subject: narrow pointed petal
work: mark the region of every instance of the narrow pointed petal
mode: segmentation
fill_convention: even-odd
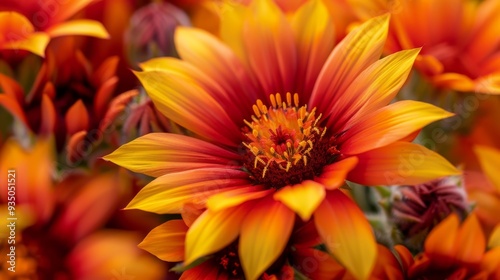
[[[246,220],[247,213],[252,209],[253,203],[247,203],[245,204],[215,212],[207,210],[194,222],[188,231],[186,236],[185,257],[184,261],[187,266],[199,258],[214,253],[222,249],[234,241],[239,236],[241,224]]]
[[[134,172],[142,173],[151,176],[156,177],[170,173],[201,168],[231,166],[239,157],[235,154],[207,142],[194,138],[182,135],[166,133],[150,133],[121,146],[112,153],[104,157],[104,159],[126,168]]]
[[[377,246],[372,229],[365,217],[363,213],[354,202],[339,190],[328,191],[326,198],[316,211],[314,215],[314,219],[318,232],[328,249],[341,264],[345,266],[348,271],[358,279],[367,279],[372,271],[377,255]]]
[[[325,187],[321,184],[314,181],[307,180],[292,186],[287,186],[281,189],[274,194],[273,198],[278,201],[280,201],[284,204],[289,208],[295,212],[301,217],[303,221],[308,221],[316,209],[323,200],[326,194],[325,191]]]
[[[170,220],[151,230],[142,242],[137,246],[147,251],[156,256],[160,259],[169,262],[178,262],[184,260],[184,249],[185,239],[188,228],[182,220]]]
[[[500,151],[496,149],[490,147],[484,146],[475,146],[474,150],[479,159],[480,164],[484,173],[493,184],[498,193],[500,190],[500,176],[498,172],[498,168],[500,165]]]
[[[58,2],[61,6],[52,14],[51,19],[53,23],[57,23],[62,22],[71,17],[87,6],[93,2],[97,1],[95,0],[66,0],[63,2]]]
[[[361,153],[393,143],[407,136],[420,129],[431,122],[452,116],[453,114],[431,104],[410,100],[406,100],[391,104],[363,117],[340,137],[341,147],[342,153],[346,155],[352,155]]]
[[[294,15],[291,22],[291,26],[294,32],[298,55],[298,59],[296,84],[297,92],[302,93],[301,98],[308,100],[312,91],[318,75],[324,63],[333,49],[335,42],[335,38],[334,34],[335,30],[327,9],[322,1],[309,1],[300,7],[300,8]]]
[[[9,96],[6,94],[0,94],[0,105],[8,111],[16,118],[20,121],[27,126],[29,126],[27,122],[26,117],[22,108],[19,104],[14,97]]]
[[[79,100],[73,104],[68,110],[65,117],[65,122],[68,134],[71,135],[77,132],[82,131],[86,131],[89,127],[89,116],[84,104],[82,100]]]
[[[377,185],[413,185],[427,182],[431,180],[446,176],[461,174],[456,168],[444,158],[438,154],[420,145],[407,142],[395,142],[395,143],[357,155],[359,162],[353,170],[348,175],[347,179],[354,182],[370,186]]]
[[[342,186],[345,182],[347,175],[355,166],[358,162],[357,157],[349,157],[324,167],[321,175],[314,179],[324,185],[326,189],[331,190],[336,189]]]
[[[166,73],[162,71],[149,71],[145,72],[134,72],[141,82],[158,110],[169,119],[191,131],[214,142],[230,146],[236,146],[241,140],[241,134],[239,129],[226,113],[224,107],[225,104],[220,104],[211,96],[194,80],[185,75],[173,73]]]
[[[470,214],[462,224],[458,232],[456,241],[457,247],[456,258],[461,261],[465,263],[475,263],[480,262],[484,254],[486,246],[486,242],[485,237],[478,220],[474,214]]]
[[[241,204],[247,201],[257,199],[271,194],[275,191],[272,189],[267,190],[262,186],[253,186],[249,185],[247,186],[240,186],[239,188],[229,191],[227,191],[213,195],[207,200],[207,209],[214,211],[218,211]]]
[[[54,26],[46,30],[46,32],[51,38],[63,36],[71,36],[78,35],[89,36],[104,39],[108,39],[110,36],[103,25],[100,22],[92,20],[80,19],[82,20],[74,20],[62,23]]]
[[[232,104],[243,112],[250,112],[250,106],[247,104],[252,104],[258,99],[263,97],[252,80],[249,73],[241,62],[231,49],[214,36],[204,31],[194,28],[180,27],[176,29],[175,38],[176,47],[182,60],[196,66],[201,72],[206,74],[223,89],[218,92],[212,90],[212,96],[217,95],[224,95],[223,100]],[[241,98],[247,102],[234,100],[235,95]],[[239,118],[243,119],[243,115]]]
[[[42,98],[41,107],[42,114],[41,119],[41,123],[40,127],[39,132],[42,135],[47,135],[45,136],[51,135],[54,131],[57,116],[56,115],[56,111],[54,105],[52,101],[48,96],[47,94],[43,94]]]
[[[45,49],[48,44],[50,39],[47,34],[40,32],[35,32],[35,28],[25,16],[16,12],[2,12],[0,14],[0,49],[26,50],[42,57],[44,57]]]
[[[337,101],[331,111],[331,115],[327,125],[331,126],[337,131],[343,131],[349,128],[361,118],[387,105],[396,95],[405,82],[412,68],[414,61],[420,49],[411,49],[392,54],[375,62],[360,74],[346,90],[350,94],[343,94]]]
[[[424,244],[425,251],[434,261],[434,259],[444,266],[449,265],[454,259],[456,255],[457,251],[457,245],[460,246],[457,242],[458,233],[459,225],[459,220],[457,215],[452,214],[442,221],[434,228],[431,231],[428,235]],[[432,256],[436,256],[436,258],[432,258]]]
[[[201,205],[205,205],[206,201],[211,195],[238,188],[247,184],[247,179],[248,175],[242,171],[232,169],[218,168],[203,168],[201,169],[191,170],[164,175],[152,181],[142,189],[138,193],[127,206],[127,209],[139,209],[160,214],[164,214],[169,213],[174,214],[182,212],[184,204],[189,202]]]
[[[348,34],[335,48],[330,55],[319,75],[311,96],[309,104],[311,108],[317,107],[318,111],[323,112],[330,112],[335,105],[346,93],[347,88],[364,69],[379,59],[387,36],[389,16],[385,16],[377,17],[367,21]]]
[[[255,280],[275,261],[283,251],[288,241],[291,234],[296,214],[280,202],[268,198],[261,201],[252,209],[246,217],[242,225],[239,243],[239,256],[246,278],[250,280]]]
[[[252,2],[247,11],[243,28],[243,39],[250,66],[259,81],[262,88],[263,92],[267,94],[279,92],[285,93],[293,90],[297,59],[296,49],[294,40],[292,30],[284,15],[274,2],[269,0],[258,0]]]
[[[481,271],[484,271],[490,273],[492,277],[488,279],[500,279],[500,273],[498,268],[500,267],[500,248],[496,246],[496,248],[490,250],[485,254],[483,259],[482,259],[480,267]]]

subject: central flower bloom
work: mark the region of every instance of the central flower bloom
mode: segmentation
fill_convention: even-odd
[[[298,184],[305,180],[311,180],[316,176],[320,175],[323,167],[331,161],[336,151],[335,147],[329,148],[329,141],[324,137],[327,129],[318,125],[322,114],[316,116],[316,107],[309,112],[306,105],[299,107],[299,94],[292,95],[288,92],[284,101],[279,93],[270,95],[271,106],[267,107],[260,99],[253,106],[252,122],[244,120],[247,127],[243,128],[248,141],[243,143],[248,149],[244,166],[256,183],[264,185],[269,188],[279,189],[285,186]]]
[[[377,17],[358,26],[334,48],[333,24],[322,1],[307,1],[295,14],[286,16],[271,0],[255,0],[248,7],[237,4],[222,15],[220,39],[196,28],[178,27],[174,40],[181,59],[158,58],[140,64],[143,71],[136,74],[156,107],[169,119],[192,132],[193,137],[171,133],[151,133],[124,145],[105,158],[133,171],[158,177],[142,189],[126,208],[161,213],[183,214],[192,206],[205,210],[192,224],[186,234],[184,263],[189,266],[199,258],[213,254],[237,240],[239,260],[246,279],[258,279],[282,254],[298,218],[305,222],[312,220],[320,237],[331,254],[357,278],[367,279],[374,265],[377,245],[370,225],[357,205],[339,189],[347,180],[367,185],[417,184],[440,177],[457,173],[456,169],[437,154],[409,141],[416,132],[428,123],[451,116],[448,112],[428,104],[414,101],[402,101],[389,104],[405,81],[419,50],[406,50],[380,59],[388,27],[389,16]]]

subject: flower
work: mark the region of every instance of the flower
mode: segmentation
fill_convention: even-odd
[[[186,235],[185,264],[189,265],[199,258],[216,252],[230,244],[239,237],[238,246],[240,260],[247,279],[256,279],[281,255],[291,234],[297,214],[304,221],[309,221],[313,216],[317,231],[331,253],[358,279],[369,277],[376,257],[376,244],[371,227],[356,204],[339,189],[347,179],[362,184],[371,185],[403,183],[418,184],[438,177],[459,173],[456,169],[439,155],[409,141],[421,127],[433,121],[447,117],[451,114],[431,105],[413,101],[404,101],[387,105],[405,81],[418,50],[402,51],[380,60],[389,18],[385,16],[372,19],[350,33],[334,48],[333,27],[325,7],[320,1],[306,2],[288,21],[281,10],[271,1],[261,0],[246,6],[234,5],[233,11],[222,14],[221,41],[208,33],[194,28],[178,27],[174,38],[181,60],[173,58],[153,59],[141,65],[143,72],[136,73],[157,108],[169,119],[191,131],[196,137],[164,133],[151,133],[124,145],[104,158],[130,170],[158,178],[143,188],[127,207],[158,213],[181,213],[187,203],[206,206],[207,210],[191,226]]]
[[[451,0],[441,1],[437,4],[429,0],[418,0],[414,1],[402,0],[385,0],[379,1],[349,0],[360,16],[364,18],[389,11],[392,13],[390,30],[387,43],[387,52],[390,53],[404,49],[423,47],[415,63],[416,68],[436,86],[440,88],[491,94],[500,94],[500,79],[498,61],[500,50],[498,46],[499,39],[495,32],[500,20],[497,15],[500,11],[500,2],[493,0],[482,1],[462,0]]]
[[[0,74],[0,84],[4,92],[0,96],[0,105],[6,109],[25,127],[31,132],[41,135],[55,135],[57,150],[67,149],[68,154],[66,163],[72,166],[87,156],[90,147],[103,139],[103,135],[116,117],[125,108],[125,104],[137,93],[134,91],[126,92],[115,97],[115,88],[119,81],[115,73],[118,62],[118,57],[110,57],[96,66],[92,65],[78,49],[74,49],[70,40],[66,41],[59,41],[60,45],[52,44],[48,51],[47,58],[37,72],[33,83],[27,93],[17,81],[10,77]],[[54,55],[55,49],[66,50],[65,55]]]
[[[20,2],[13,0],[7,0],[0,3],[0,38],[0,49],[26,50],[43,57],[45,54],[45,50],[51,38],[72,35],[80,35],[91,36],[99,38],[108,38],[109,36],[107,32],[100,22],[91,20],[81,19],[66,21],[79,11],[92,2],[91,0],[51,1],[47,2],[34,0]]]
[[[98,230],[105,224],[126,199],[130,197],[127,174],[113,167],[106,171],[101,165],[98,173],[94,167],[92,171],[74,170],[62,175],[60,180],[55,178],[56,172],[54,146],[53,141],[43,138],[37,138],[32,145],[23,146],[12,137],[1,147],[0,160],[1,179],[7,182],[8,170],[15,170],[15,187],[14,200],[10,199],[4,191],[0,196],[1,216],[5,220],[9,217],[16,217],[15,243],[8,244],[6,239],[2,238],[0,245],[0,252],[5,255],[11,245],[15,245],[16,262],[14,274],[7,270],[9,263],[2,264],[0,271],[0,279],[13,279],[20,276],[29,279],[108,279],[114,270],[119,270],[126,265],[129,272],[136,274],[145,266],[156,270],[143,276],[142,279],[163,279],[157,275],[165,273],[161,264],[137,249],[135,244],[139,238],[136,234],[119,231],[112,233]],[[12,200],[16,203],[12,214],[3,212],[7,207]],[[9,236],[5,232],[5,226],[0,231],[1,236]],[[102,261],[101,256],[107,261]]]
[[[499,276],[498,271],[498,265],[500,265],[500,248],[498,245],[498,235],[491,235],[488,243],[489,250],[486,249],[486,239],[475,214],[471,213],[461,225],[457,214],[452,214],[445,219],[430,232],[426,239],[424,247],[425,251],[419,254],[413,259],[410,252],[403,246],[397,244],[396,249],[403,261],[409,279],[495,279]]]
[[[394,194],[391,212],[395,225],[400,231],[408,246],[415,248],[419,248],[424,238],[431,229],[450,214],[454,212],[463,217],[467,214],[469,207],[466,195],[465,190],[462,186],[461,178],[453,177],[446,177],[418,185],[397,187]]]

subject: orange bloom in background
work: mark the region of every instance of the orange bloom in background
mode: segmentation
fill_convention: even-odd
[[[54,44],[49,50],[47,58],[35,73],[36,77],[27,92],[16,80],[0,73],[0,85],[3,92],[0,96],[0,105],[6,109],[24,126],[30,131],[42,135],[55,134],[58,150],[67,149],[67,163],[71,165],[85,157],[88,153],[89,148],[104,137],[104,133],[123,109],[125,105],[138,92],[134,91],[126,92],[116,97],[115,88],[119,81],[115,73],[118,62],[118,57],[109,57],[99,65],[93,66],[78,49],[74,49],[71,40],[57,42],[61,45]],[[54,55],[57,49],[68,51],[63,54]]]
[[[479,160],[481,171],[473,170],[466,170],[465,175],[466,187],[470,201],[475,204],[474,211],[483,226],[486,233],[490,233],[494,227],[500,224],[500,218],[498,214],[500,210],[500,176],[498,173],[498,167],[500,164],[500,150],[491,147],[478,145],[473,148]]]
[[[415,63],[416,68],[435,85],[440,88],[449,89],[460,91],[478,92],[490,94],[500,94],[500,51],[497,27],[500,23],[500,2],[495,0],[478,1],[470,0],[446,0],[437,2],[430,0],[381,0],[377,1],[349,0],[353,8],[362,19],[366,19],[372,16],[387,12],[392,12],[390,30],[387,42],[387,52],[391,53],[404,49],[423,47]]]
[[[404,82],[418,53],[416,49],[399,52],[379,60],[385,42],[389,18],[384,16],[367,21],[348,35],[334,49],[333,26],[328,11],[321,1],[309,1],[287,18],[271,0],[253,1],[249,6],[233,5],[234,11],[222,14],[221,40],[201,30],[183,27],[177,29],[175,41],[181,60],[173,58],[154,59],[142,64],[143,72],[136,73],[156,106],[166,117],[191,131],[196,137],[164,133],[151,133],[124,145],[104,158],[131,170],[158,178],[143,188],[127,207],[158,213],[181,213],[188,203],[208,208],[192,225],[186,235],[185,265],[225,248],[238,238],[239,256],[246,279],[257,279],[283,253],[295,223],[296,213],[304,222],[313,219],[320,237],[334,257],[356,278],[363,279],[369,277],[375,262],[377,248],[372,229],[355,203],[338,189],[347,179],[365,185],[416,184],[458,172],[452,165],[435,153],[408,141],[426,124],[452,115],[441,109],[421,102],[403,101],[388,105]]]
[[[46,1],[29,0],[20,2],[16,0],[5,0],[0,3],[0,49],[22,50],[26,50],[43,57],[45,54],[45,50],[51,38],[72,35],[82,35],[100,38],[108,38],[109,34],[100,22],[86,19],[68,20],[86,6],[93,2],[93,0]]]
[[[399,254],[406,270],[409,279],[498,279],[500,275],[498,268],[500,264],[500,226],[490,237],[488,243],[475,214],[469,215],[461,225],[457,215],[453,214],[444,220],[430,232],[425,241],[425,251],[419,254],[413,259],[410,252],[404,247],[398,244],[395,248]]]
[[[114,270],[119,274],[123,266],[127,265],[127,272],[135,271],[146,265],[155,269],[150,275],[165,274],[161,264],[137,250],[135,244],[140,238],[131,233],[125,234],[118,232],[111,242],[109,236],[102,241],[98,237],[90,238],[91,234],[103,226],[130,195],[129,176],[115,168],[106,170],[101,165],[98,172],[75,170],[65,174],[61,180],[55,178],[56,171],[53,141],[40,138],[32,146],[24,147],[13,139],[8,139],[1,149],[0,160],[1,179],[7,182],[8,170],[15,170],[15,210],[11,213],[6,211],[9,200],[7,191],[0,193],[1,215],[5,221],[7,217],[16,217],[16,270],[14,274],[6,269],[10,266],[7,262],[1,264],[0,279],[8,279],[12,276],[33,279],[110,279]],[[8,228],[3,227],[0,233],[2,237],[0,251],[4,256],[9,253],[10,244],[5,237],[9,236]],[[103,274],[99,278],[91,277],[87,274],[96,275],[100,270]],[[158,276],[140,278],[143,279],[162,279]],[[110,247],[115,247],[113,251],[105,252]],[[98,260],[105,255],[106,262]],[[106,233],[94,234],[100,237]],[[87,248],[85,252],[80,247]],[[85,259],[80,255],[85,253]],[[94,254],[93,259],[88,256]],[[90,267],[91,271],[84,271]]]

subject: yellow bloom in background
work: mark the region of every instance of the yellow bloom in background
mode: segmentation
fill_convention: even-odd
[[[197,137],[163,133],[152,133],[124,145],[105,158],[131,170],[158,178],[142,189],[127,208],[160,213],[182,213],[187,203],[209,208],[192,224],[186,235],[185,266],[225,247],[238,238],[239,257],[247,279],[257,279],[283,252],[294,226],[296,214],[305,222],[313,218],[319,234],[329,250],[356,278],[363,279],[369,276],[374,265],[377,249],[371,227],[356,204],[339,189],[346,179],[366,185],[415,184],[459,172],[436,153],[410,142],[416,132],[430,122],[448,117],[450,113],[431,105],[414,101],[404,101],[388,105],[403,84],[418,53],[417,49],[399,52],[379,60],[386,39],[389,17],[383,16],[367,21],[349,34],[334,48],[333,25],[326,8],[321,1],[309,1],[287,18],[271,0],[253,1],[249,6],[233,5],[231,12],[221,14],[221,40],[202,30],[181,27],[176,31],[175,43],[182,60],[171,58],[157,58],[141,64],[143,71],[136,73],[156,106],[166,117],[194,133]]]
[[[51,38],[72,35],[82,35],[103,38],[109,38],[108,33],[100,22],[86,19],[68,20],[87,5],[91,4],[94,0],[45,1],[30,0],[25,1],[5,0],[0,3],[0,49],[22,50],[26,50],[43,57],[45,54],[45,49]]]
[[[469,92],[474,91],[490,94],[500,94],[500,52],[498,30],[500,22],[500,2],[496,0],[477,1],[473,0],[445,0],[441,1],[425,0],[348,0],[356,11],[359,17],[363,19],[386,12],[392,12],[390,29],[387,45],[387,52],[391,53],[404,49],[423,47],[415,63],[416,68],[435,85],[440,88]]]

